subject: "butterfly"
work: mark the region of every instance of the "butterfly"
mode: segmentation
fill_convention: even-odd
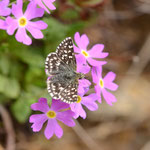
[[[53,52],[48,55],[45,62],[45,71],[48,76],[49,76],[47,80],[47,88],[49,95],[55,99],[59,99],[64,102],[69,103],[69,104],[77,101],[78,97],[78,80],[84,78],[84,74],[76,72],[76,60],[73,48],[73,40],[70,38],[72,37],[68,37],[62,41],[59,45],[56,50],[56,52]]]

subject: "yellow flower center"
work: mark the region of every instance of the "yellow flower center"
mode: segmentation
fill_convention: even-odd
[[[101,78],[99,83],[102,89],[104,87],[104,83],[102,79]]]
[[[81,53],[86,57],[88,57],[90,55],[85,51],[83,49]]]
[[[22,27],[26,26],[27,24],[27,19],[25,17],[21,17],[18,21],[19,22],[19,26]]]
[[[47,112],[47,117],[51,118],[55,118],[56,116],[56,115],[55,111],[51,111],[51,110]]]
[[[82,99],[79,95],[77,98],[77,102],[75,103],[80,103]]]

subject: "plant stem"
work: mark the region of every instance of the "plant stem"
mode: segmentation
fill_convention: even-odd
[[[17,3],[15,2],[17,1],[12,1],[14,2],[9,3],[8,7],[13,6],[11,5]]]
[[[6,20],[5,19],[5,17],[1,16],[0,15],[0,19]]]

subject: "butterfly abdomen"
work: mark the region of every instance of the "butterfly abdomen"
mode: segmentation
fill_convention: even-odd
[[[53,82],[60,82],[63,83],[61,82],[69,83],[73,82],[76,78],[77,74],[76,76],[76,73],[72,72],[65,72],[61,73],[57,75],[56,74],[53,78]]]

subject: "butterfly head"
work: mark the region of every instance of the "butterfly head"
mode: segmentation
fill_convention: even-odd
[[[82,79],[86,77],[85,76],[83,73],[77,73],[78,79]]]

